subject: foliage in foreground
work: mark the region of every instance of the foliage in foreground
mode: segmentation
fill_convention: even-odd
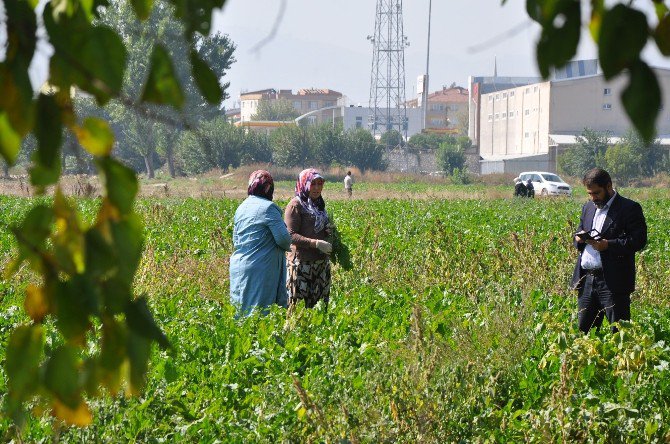
[[[669,284],[668,199],[650,199],[642,202],[650,225],[650,245],[639,257],[638,279],[640,290],[634,301],[634,320],[615,335],[604,332],[585,337],[576,331],[574,295],[565,289],[575,257],[568,239],[579,213],[580,202],[569,200],[508,201],[358,201],[328,203],[343,240],[349,246],[354,267],[349,272],[335,266],[332,300],[329,309],[300,310],[286,322],[284,309],[274,309],[269,316],[235,320],[227,299],[231,220],[238,202],[229,200],[142,200],[135,211],[146,217],[147,250],[134,285],[139,293],[145,292],[159,324],[175,345],[172,351],[156,351],[144,396],[138,400],[118,395],[91,402],[95,420],[87,429],[59,429],[61,442],[128,440],[138,442],[174,441],[277,442],[281,441],[422,442],[618,441],[624,435],[627,442],[663,441],[668,435],[670,313],[664,295]],[[19,296],[26,280],[1,283],[0,356],[4,362],[9,328],[25,319]],[[35,411],[22,436],[27,442],[45,439],[58,428],[52,419]],[[3,217],[19,219],[29,201],[3,197]],[[81,201],[81,211],[91,219],[98,202]],[[13,435],[7,417],[0,420],[5,439]],[[5,377],[0,378],[0,396],[7,402]],[[11,242],[3,231],[0,240],[6,254]]]

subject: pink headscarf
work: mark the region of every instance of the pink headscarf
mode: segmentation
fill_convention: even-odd
[[[250,174],[248,185],[248,195],[253,195],[264,198],[269,200],[273,200],[274,184],[273,179],[269,172],[265,170],[257,170]]]
[[[315,218],[315,232],[319,232],[323,230],[328,221],[328,217],[325,208],[325,202],[321,196],[314,201],[309,197],[309,193],[312,181],[319,178],[325,180],[316,169],[310,168],[302,171],[299,175],[295,189],[295,194],[305,210]]]

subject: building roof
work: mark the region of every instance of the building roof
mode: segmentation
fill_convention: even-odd
[[[434,92],[429,94],[428,97],[429,102],[437,102],[466,103],[468,100],[469,93],[468,89],[461,87],[454,87],[452,88],[443,88],[442,90]]]
[[[297,91],[296,95],[329,95],[342,96],[342,93],[330,89],[308,88],[304,88]]]

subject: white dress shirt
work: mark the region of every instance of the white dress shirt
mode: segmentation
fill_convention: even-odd
[[[602,269],[602,261],[599,252],[592,246],[587,244],[582,252],[581,261],[581,267],[584,269]],[[609,209],[613,201],[617,194],[615,191],[612,196],[602,208],[596,208],[595,215],[594,214],[592,225],[590,229],[595,230],[599,233],[601,232]],[[582,227],[586,230],[588,227]]]

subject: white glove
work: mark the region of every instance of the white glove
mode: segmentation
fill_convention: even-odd
[[[329,242],[321,240],[316,240],[316,248],[320,251],[325,254],[330,254],[332,251],[332,246]]]

